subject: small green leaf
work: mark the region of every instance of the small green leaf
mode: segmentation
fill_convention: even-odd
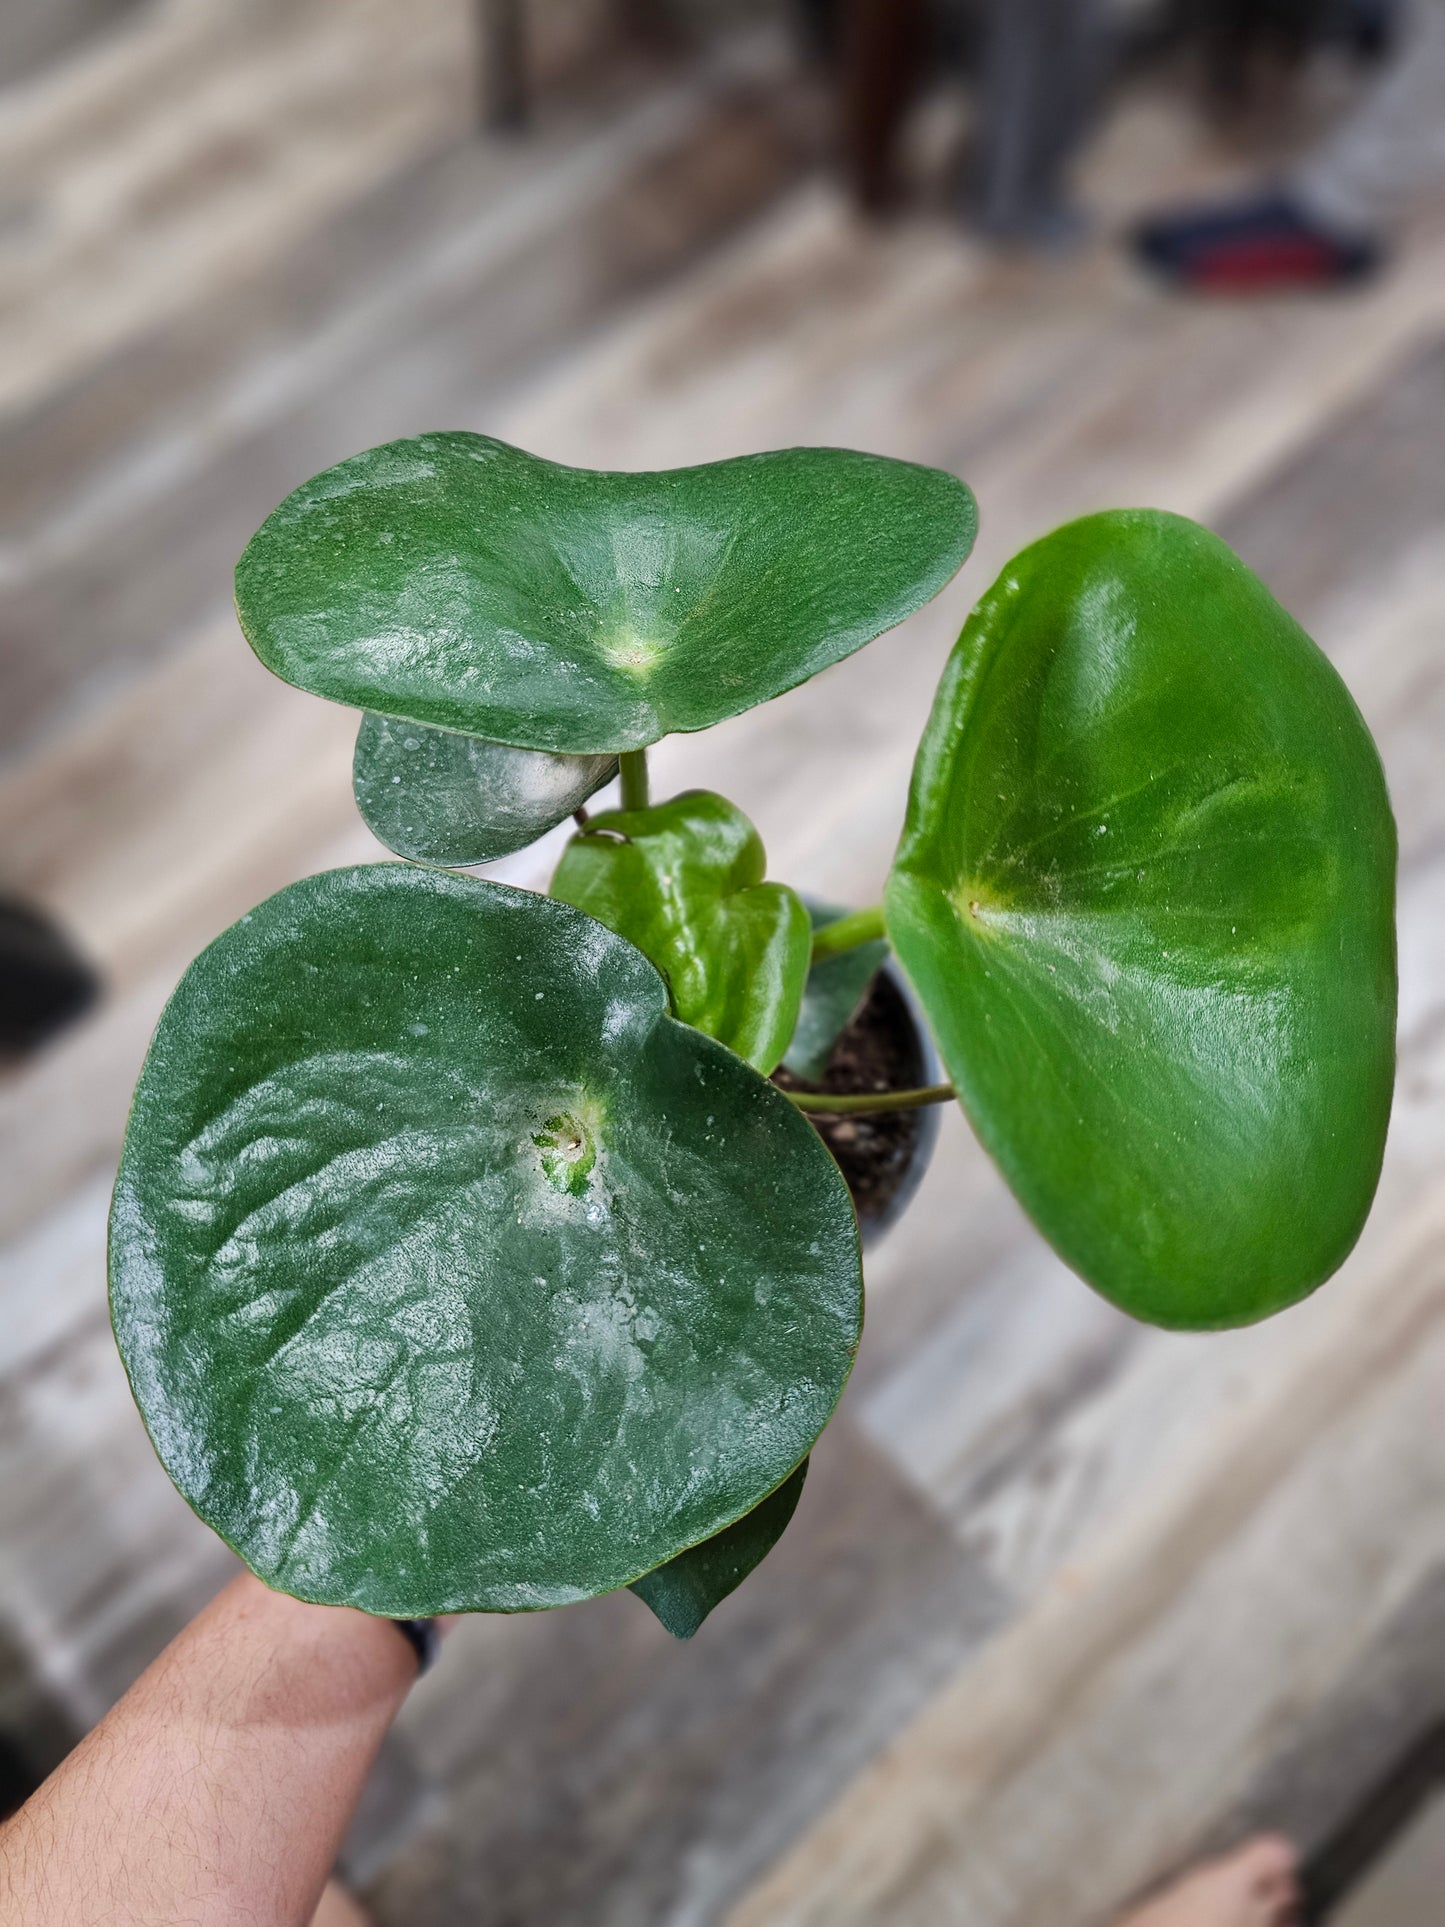
[[[316,876],[275,895],[201,953],[164,1011],[136,1091],[111,1217],[111,1304],[118,1342],[158,1454],[185,1497],[267,1582],[302,1597],[393,1615],[548,1607],[626,1585],[756,1508],[803,1459],[838,1399],[859,1335],[862,1282],[848,1191],[815,1133],[784,1096],[718,1043],[668,1017],[662,979],[634,947],[568,905],[470,877],[385,863]]]
[[[488,863],[525,847],[568,817],[617,773],[615,756],[574,757],[514,748],[473,737],[368,713],[363,717],[353,763],[353,788],[360,813],[377,838],[397,855],[451,866]]]
[[[810,965],[795,1031],[782,1061],[786,1069],[806,1082],[820,1082],[824,1076],[834,1045],[855,1014],[874,976],[888,956],[888,943],[876,938]],[[846,914],[842,909],[803,899],[814,930]]]
[[[779,883],[763,883],[766,861],[763,843],[747,818],[725,798],[695,790],[644,810],[603,812],[565,848],[550,890],[553,896],[576,905],[635,943],[664,974],[677,1017],[723,1042],[766,1074],[774,1068],[793,1032],[806,978],[811,937],[807,913],[794,891]]]
[[[786,1481],[756,1508],[721,1533],[684,1552],[652,1572],[632,1582],[631,1589],[647,1604],[666,1630],[681,1641],[693,1637],[713,1609],[742,1583],[770,1552],[790,1522],[802,1492],[809,1464],[806,1459]]]
[[[236,572],[240,624],[260,659],[285,681],[352,706],[525,748],[607,754],[644,746],[671,732],[701,729],[790,689],[894,626],[938,592],[969,554],[977,511],[966,485],[946,473],[851,450],[780,450],[689,469],[639,474],[583,470],[544,461],[484,435],[437,432],[370,450],[312,478],[277,508],[249,543]]]
[[[965,625],[918,752],[907,822],[886,899],[889,936],[931,1020],[943,1059],[978,1132],[1036,1222],[1068,1263],[1128,1312],[1167,1327],[1218,1328],[1258,1320],[1309,1293],[1343,1261],[1366,1218],[1380,1167],[1393,1083],[1395,833],[1379,759],[1357,708],[1327,659],[1219,539],[1178,517],[1144,511],[1101,514],[1065,527],[1016,557]]]

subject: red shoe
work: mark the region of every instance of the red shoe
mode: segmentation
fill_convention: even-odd
[[[1360,281],[1376,271],[1386,256],[1384,248],[1371,237],[1345,237],[1323,228],[1288,197],[1277,194],[1249,201],[1162,213],[1146,220],[1133,232],[1132,249],[1141,263],[1175,287],[1198,292],[1237,294],[1340,286]]]

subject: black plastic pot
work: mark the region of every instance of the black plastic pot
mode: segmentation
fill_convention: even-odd
[[[935,1104],[898,1114],[911,1120],[916,1127],[903,1175],[891,1202],[867,1225],[860,1221],[864,1248],[871,1248],[897,1222],[912,1201],[931,1162],[941,1126],[943,1106]],[[932,1038],[915,995],[899,967],[891,961],[879,972],[901,999],[905,1009],[910,1044],[908,1083],[899,1088],[913,1088],[934,1085],[945,1080]]]
[[[913,1131],[897,1188],[883,1209],[865,1219],[860,1211],[860,1231],[865,1249],[872,1249],[909,1207],[931,1162],[941,1126],[942,1105],[931,1105],[889,1115],[907,1120]],[[915,996],[898,966],[890,960],[878,974],[900,1001],[908,1045],[898,1088],[915,1088],[943,1082],[944,1074]]]

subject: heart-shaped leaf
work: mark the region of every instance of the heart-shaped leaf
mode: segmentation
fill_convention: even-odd
[[[683,470],[633,474],[574,469],[537,458],[488,437],[460,432],[431,434],[367,451],[311,479],[266,519],[237,567],[236,598],[243,630],[263,662],[286,681],[345,704],[527,748],[603,754],[647,745],[669,732],[701,729],[786,691],[894,626],[933,596],[963,563],[973,542],[977,511],[965,485],[941,471],[842,449],[786,449]]]
[[[156,1448],[182,1493],[267,1582],[300,1596],[402,1617],[447,1609],[521,1610],[558,1604],[621,1586],[726,1527],[765,1499],[807,1454],[846,1380],[860,1328],[861,1280],[852,1204],[831,1159],[789,1101],[718,1043],[668,1017],[663,982],[636,949],[572,907],[474,878],[385,864],[314,876],[268,900],[196,959],[163,1014],[136,1092],[111,1218],[112,1308],[120,1349]]]
[[[872,939],[810,964],[794,1033],[782,1061],[785,1068],[806,1082],[819,1083],[825,1075],[833,1047],[854,1016],[874,976],[888,956],[888,945],[884,939]],[[803,899],[814,930],[845,915],[842,909]]]
[[[451,866],[488,863],[524,848],[575,811],[617,772],[615,756],[563,756],[487,742],[478,738],[367,713],[362,720],[353,763],[353,787],[360,813],[377,838],[397,855]]]
[[[643,810],[602,812],[565,848],[550,890],[553,896],[578,906],[636,944],[664,974],[677,1017],[719,1039],[766,1074],[774,1068],[794,1031],[808,968],[811,934],[807,913],[794,891],[779,883],[764,883],[766,856],[756,829],[736,806],[711,792],[693,791]]]
[[[1035,1220],[1065,1260],[1124,1309],[1163,1326],[1214,1328],[1254,1321],[1302,1297],[1336,1269],[1359,1233],[1377,1182],[1393,1083],[1395,835],[1383,777],[1370,735],[1333,667],[1260,583],[1211,533],[1168,514],[1117,511],[1071,524],[1016,557],[967,623],[943,681],[916,763],[908,819],[887,895],[888,930],[976,1129]]]
[[[808,1467],[806,1459],[782,1485],[756,1508],[721,1533],[680,1554],[662,1566],[631,1583],[631,1589],[644,1601],[669,1633],[682,1641],[693,1636],[716,1606],[742,1583],[776,1544],[791,1519],[800,1498]]]

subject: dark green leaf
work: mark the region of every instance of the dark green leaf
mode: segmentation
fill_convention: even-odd
[[[353,785],[358,808],[371,830],[388,849],[408,858],[450,865],[473,865],[492,861],[525,847],[570,815],[617,773],[615,756],[576,757],[519,749],[444,730],[368,714],[363,717],[353,764]]]
[[[853,451],[793,448],[684,470],[633,474],[574,469],[545,461],[482,435],[438,432],[368,451],[314,477],[273,512],[247,548],[236,573],[237,605],[244,631],[262,661],[285,680],[342,703],[526,748],[611,753],[710,725],[789,689],[894,626],[934,595],[961,565],[972,544],[977,515],[968,488],[943,472]]]
[[[793,1032],[807,971],[811,937],[807,914],[795,892],[780,883],[763,883],[767,859],[758,833],[740,810],[719,795],[695,790],[644,810],[603,812],[565,848],[550,893],[585,910],[636,944],[662,972],[669,985],[676,1016],[724,1042],[765,1074],[774,1068]]]
[[[649,1607],[668,1632],[682,1641],[694,1635],[714,1608],[732,1593],[770,1552],[790,1522],[800,1497],[809,1464],[806,1459],[785,1482],[756,1508],[721,1533],[684,1552],[652,1572],[632,1582],[631,1588]]]
[[[887,942],[878,938],[826,958],[810,966],[794,1033],[782,1061],[787,1070],[808,1083],[822,1081],[835,1043],[854,1015],[873,978],[889,954]],[[804,899],[814,930],[846,914],[842,909]]]
[[[750,1511],[800,1462],[828,1417],[851,1364],[862,1309],[857,1237],[848,1193],[816,1135],[782,1095],[716,1042],[668,1017],[662,980],[635,948],[569,906],[474,878],[385,864],[314,876],[268,900],[196,959],[164,1012],[136,1092],[112,1214],[112,1310],[120,1347],[158,1453],[184,1495],[268,1582],[300,1596],[401,1616],[451,1609],[521,1610],[561,1603],[624,1585]]]
[[[1338,1267],[1359,1233],[1377,1182],[1393,1083],[1395,835],[1384,782],[1371,737],[1334,669],[1261,584],[1213,535],[1172,515],[1119,511],[1068,525],[1016,558],[964,627],[920,748],[906,828],[887,896],[888,929],[974,1124],[1022,1201],[1066,1261],[1129,1312],[1163,1325],[1212,1329],[1256,1320],[1302,1297]]]

